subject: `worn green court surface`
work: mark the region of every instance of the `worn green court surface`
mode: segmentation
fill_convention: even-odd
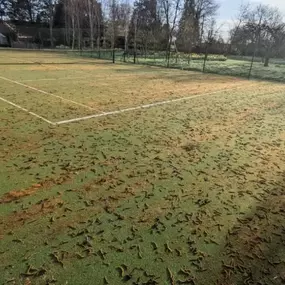
[[[284,284],[285,280],[285,142],[285,92],[284,85],[188,72],[130,65],[114,65],[100,61],[87,61],[53,53],[21,52],[0,51],[0,128],[1,132],[0,205],[0,284],[194,284],[199,285],[264,284]],[[140,109],[136,107],[165,101],[165,103]],[[185,96],[187,100],[171,101]],[[101,117],[86,118],[100,113]],[[67,121],[78,118],[77,122]]]

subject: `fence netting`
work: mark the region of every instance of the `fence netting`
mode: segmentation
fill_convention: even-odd
[[[275,58],[271,59],[268,67],[265,67],[262,58],[245,56],[231,56],[208,54],[190,54],[173,52],[159,51],[141,51],[129,50],[127,51],[116,49],[84,50],[37,50],[15,49],[0,49],[0,65],[40,64],[79,64],[94,63],[93,59],[99,59],[115,63],[124,63],[146,65],[194,71],[247,78],[285,82],[285,59],[279,59]],[[7,56],[4,51],[11,51],[11,56]],[[20,56],[13,56],[18,52]]]
[[[265,68],[263,58],[255,58],[244,56],[235,56],[196,54],[191,54],[177,53],[173,52],[169,53],[161,51],[159,52],[151,51],[145,52],[125,51],[115,49],[117,50],[100,50],[69,52],[70,55],[78,55],[87,58],[93,58],[107,60],[114,62],[121,62],[146,65],[195,71],[209,73],[247,78],[285,82],[285,59],[271,59],[269,66]]]

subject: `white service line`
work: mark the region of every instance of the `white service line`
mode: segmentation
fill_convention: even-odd
[[[12,80],[2,76],[0,76],[0,79],[22,86],[44,94],[58,98],[64,101],[66,101],[77,105],[82,107],[87,108],[91,110],[95,110],[95,109],[91,107],[77,102],[54,94],[52,93],[47,92],[36,88],[19,82],[17,81]]]
[[[149,108],[161,105],[163,105],[178,102],[192,99],[193,98],[201,97],[213,94],[215,94],[236,89],[240,89],[238,88],[244,87],[244,85],[242,86],[237,86],[232,88],[222,89],[217,91],[190,96],[174,99],[147,104],[129,108],[114,111],[99,113],[101,114],[96,114],[77,118],[55,122],[56,125],[66,124],[69,123],[76,122],[84,120],[89,120],[87,119],[102,117],[126,112],[133,111],[141,109]]]
[[[83,76],[79,77],[66,77],[52,78],[48,78],[36,79],[32,79],[22,80],[19,82],[30,82],[45,81],[50,81],[65,80],[81,79],[86,79],[89,77],[87,76]],[[91,79],[91,76],[90,77]]]
[[[1,100],[17,108],[34,116],[52,125],[56,125],[56,124],[39,115],[24,108],[16,104],[1,97],[0,96],[0,100]]]

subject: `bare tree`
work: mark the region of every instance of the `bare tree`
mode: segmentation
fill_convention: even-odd
[[[120,3],[119,8],[119,14],[118,16],[120,25],[122,28],[124,32],[124,48],[125,52],[127,52],[128,46],[128,38],[130,25],[131,19],[131,14],[132,10],[129,0],[126,0],[122,3]]]
[[[169,67],[170,55],[174,29],[175,29],[177,25],[177,21],[180,9],[181,9],[181,0],[160,0],[161,7],[163,12],[164,19],[167,33],[167,54],[166,52],[167,67]]]
[[[229,47],[227,52],[230,53],[231,51],[233,42],[237,36],[238,31],[239,33],[240,28],[244,23],[249,12],[250,8],[250,4],[248,3],[244,4],[241,4],[239,9],[239,13],[238,14],[234,20],[233,28],[229,31],[229,40],[228,38]]]
[[[269,66],[269,61],[272,56],[276,55],[281,48],[285,42],[285,25],[282,20],[283,17],[278,9],[273,9],[268,7],[266,18],[261,28],[260,43],[261,47],[260,48],[262,52],[265,59],[264,62],[264,66],[267,67]]]
[[[3,20],[3,18],[6,16],[7,12],[7,8],[8,4],[7,0],[0,0],[0,19]]]
[[[108,12],[107,28],[106,35],[110,43],[111,48],[114,49],[118,33],[118,22],[119,6],[117,2],[117,0],[109,0],[108,7],[109,14]]]
[[[90,26],[90,42],[91,48],[93,51],[94,47],[94,15],[93,10],[94,12],[93,1],[91,0],[87,0],[88,8],[89,28]]]
[[[218,27],[216,24],[216,21],[214,17],[213,17],[204,28],[205,28],[203,32],[206,36],[204,37],[205,47],[205,55],[204,59],[203,72],[205,72],[206,64],[208,57],[209,49],[218,38],[219,37],[219,33],[221,26]]]
[[[81,9],[86,9],[86,15],[88,15],[89,37],[90,35],[90,45],[91,49],[94,49],[95,36],[97,35],[96,41],[97,43],[97,47],[99,50],[100,44],[101,33],[102,17],[102,13],[101,6],[103,5],[95,0],[84,0],[86,1],[82,1],[83,6],[85,2],[85,7],[81,7],[83,8]],[[84,15],[82,15],[83,17],[84,19]]]
[[[73,50],[75,48],[76,34],[76,1],[78,0],[66,0],[65,3],[66,22],[65,25],[69,27],[70,27],[70,29],[68,28],[68,34],[70,34],[70,30],[71,29],[71,35],[72,33],[71,40],[71,45]]]
[[[216,0],[185,0],[179,25],[179,32],[178,34],[181,42],[181,39],[187,42],[187,38],[190,45],[197,45],[201,46],[204,35],[205,27],[211,23],[212,19],[215,15],[219,7]]]
[[[47,11],[49,24],[50,36],[50,42],[52,49],[54,46],[53,27],[54,21],[54,17],[56,5],[58,4],[58,1],[56,0],[45,0],[44,3],[45,6]]]
[[[97,43],[97,47],[98,51],[100,49],[101,39],[101,35],[104,29],[102,29],[103,24],[103,20],[102,7],[103,3],[98,1],[95,7],[95,19],[96,31],[97,37],[96,41]]]
[[[258,52],[260,56],[265,58],[264,66],[269,66],[269,61],[271,57],[276,55],[280,49],[284,44],[285,38],[284,34],[285,32],[285,26],[281,12],[276,8],[271,7],[267,5],[261,5],[261,4],[257,6],[248,6],[244,14],[243,21],[233,30],[232,35],[232,41],[238,48],[243,49],[251,49],[252,55],[253,55],[252,64],[255,56]]]

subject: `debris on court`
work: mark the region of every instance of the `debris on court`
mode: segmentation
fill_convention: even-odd
[[[1,155],[1,207],[0,284],[89,284],[92,279],[97,284],[190,284],[194,285],[225,284],[285,284],[284,264],[285,258],[284,237],[285,199],[284,86],[275,83],[249,82],[222,77],[206,75],[211,84],[203,82],[203,76],[194,73],[191,78],[182,71],[153,69],[137,66],[107,66],[102,63],[94,65],[62,65],[60,70],[45,69],[43,64],[37,72],[27,71],[24,65],[9,66],[4,75],[14,80],[48,79],[25,83],[34,87],[98,109],[94,111],[79,107],[70,109],[71,104],[30,91],[27,95],[25,88],[6,82],[0,85],[1,96],[6,99],[54,122],[87,116],[100,111],[118,110],[139,104],[195,93],[230,86],[231,90],[143,110],[114,114],[56,126],[1,100],[0,129],[4,151]],[[86,78],[70,81],[48,80],[64,76],[72,77],[86,75]],[[106,74],[110,75],[113,86],[107,89]],[[165,91],[173,82],[173,94]],[[72,89],[80,83],[84,88],[80,94],[78,88]],[[123,81],[126,86],[123,93],[119,90]],[[231,89],[236,84],[240,85],[239,89]],[[127,83],[123,78],[131,78]]]

